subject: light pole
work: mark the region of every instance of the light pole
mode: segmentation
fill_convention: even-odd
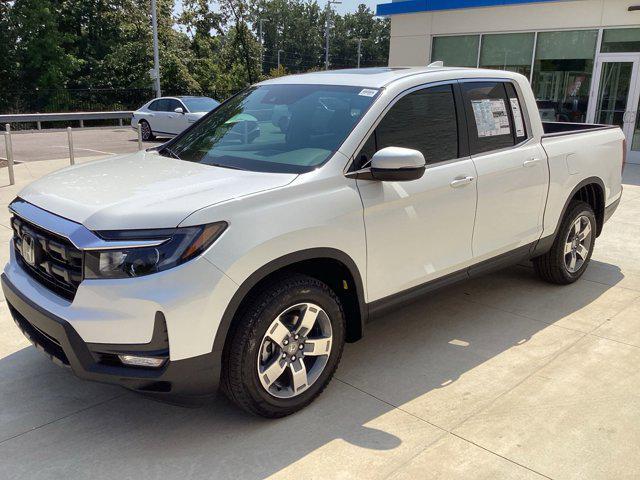
[[[157,15],[156,0],[151,0],[151,15],[152,19],[153,41],[154,69],[154,77],[155,83],[156,97],[161,97],[160,74],[159,55],[158,40]]]
[[[267,19],[260,19],[259,22],[259,31],[260,53],[260,59],[261,75],[263,72],[263,61],[264,63],[263,54],[263,23],[270,21]]]
[[[330,35],[331,21],[330,16],[331,18],[331,4],[340,4],[343,2],[332,0],[328,0],[326,7],[326,13],[325,36],[325,70],[329,70],[329,45],[330,41],[329,39]]]
[[[357,39],[358,44],[357,51],[357,66],[358,70],[360,68],[361,56],[361,51],[362,39],[360,38]]]
[[[280,54],[284,52],[284,50],[280,49],[277,52],[277,65],[278,71],[280,68],[280,64],[281,66],[280,59]]]

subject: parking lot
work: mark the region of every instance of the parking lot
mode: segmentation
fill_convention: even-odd
[[[129,127],[81,128],[73,129],[74,153],[76,158],[81,157],[91,157],[115,154],[131,153],[138,150],[137,135],[135,131]],[[12,133],[12,141],[15,162],[30,162],[44,160],[69,158],[69,149],[66,129],[40,132],[24,131]],[[5,152],[4,141],[0,141],[0,158],[5,159]],[[159,144],[162,139],[158,141],[144,143],[148,146]]]
[[[29,346],[10,318],[5,302],[0,302],[0,479],[106,479],[345,478],[601,479],[640,478],[640,250],[637,246],[640,229],[640,166],[626,166],[622,204],[598,240],[592,263],[584,278],[572,286],[558,287],[538,281],[528,263],[439,291],[370,324],[364,340],[347,346],[336,377],[321,397],[305,411],[275,422],[248,416],[221,398],[202,408],[192,409],[165,405],[114,387],[80,381]],[[0,261],[6,262],[11,234],[6,205],[23,185],[68,163],[64,160],[34,161],[43,158],[63,158],[67,154],[61,147],[59,156],[47,156],[54,145],[65,145],[66,133],[15,134],[13,148],[24,148],[23,165],[16,165],[17,186],[6,186],[6,169],[0,170]],[[82,131],[87,140],[76,140],[76,147],[95,150],[79,159],[87,162],[99,155],[137,150],[134,132],[115,129]],[[20,136],[43,135],[41,143],[19,147]]]

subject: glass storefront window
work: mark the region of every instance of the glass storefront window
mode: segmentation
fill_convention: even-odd
[[[479,35],[464,35],[460,36],[438,37],[433,38],[432,61],[443,61],[445,66],[466,67],[476,67],[479,44]]]
[[[541,32],[538,36],[532,83],[542,118],[546,121],[585,122],[586,118],[598,34],[597,30]]]
[[[602,67],[595,118],[595,123],[611,125],[617,125],[624,128],[624,116],[626,112],[633,71],[633,62],[605,62]]]
[[[524,75],[530,77],[532,59],[535,37],[535,33],[518,33],[516,34],[499,34],[483,35],[480,56],[480,67],[485,68],[505,70],[516,72]]]
[[[640,52],[640,28],[622,28],[620,29],[608,29],[603,32],[603,37],[601,51],[603,53],[634,52]]]

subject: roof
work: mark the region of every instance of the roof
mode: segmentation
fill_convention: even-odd
[[[339,85],[378,88],[383,87],[394,81],[418,74],[429,73],[461,69],[450,67],[426,67],[382,67],[353,69],[333,70],[292,75],[285,76],[267,80],[260,83],[261,85],[270,84],[306,84],[329,85]]]
[[[395,2],[378,4],[376,10],[376,15],[381,16],[409,13],[474,8],[503,6],[536,3],[547,3],[567,0],[405,0]]]

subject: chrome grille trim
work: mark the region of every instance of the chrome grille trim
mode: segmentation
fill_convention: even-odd
[[[81,224],[64,218],[40,208],[23,200],[18,198],[9,205],[9,210],[18,217],[42,229],[69,240],[78,250],[102,250],[132,248],[151,247],[160,245],[168,239],[117,241],[107,241],[101,238]]]

